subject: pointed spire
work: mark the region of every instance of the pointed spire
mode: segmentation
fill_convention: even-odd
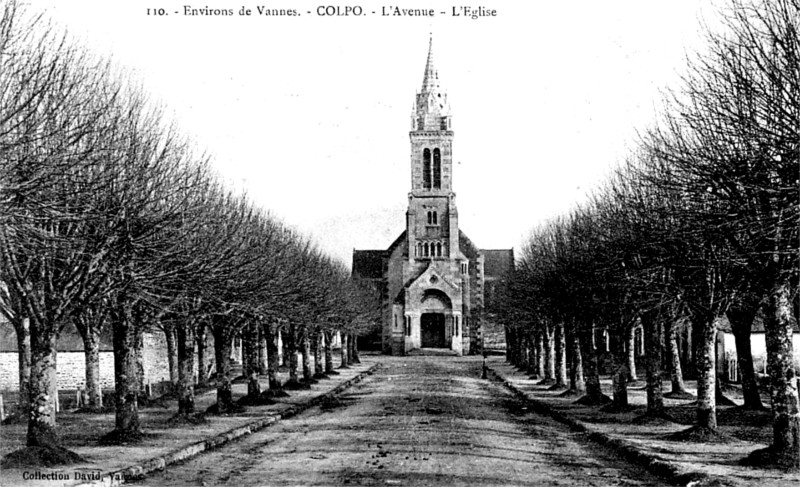
[[[421,91],[417,93],[415,107],[412,117],[412,123],[415,130],[450,130],[450,109],[447,99],[447,95],[441,89],[439,85],[438,72],[434,66],[433,60],[432,33],[429,42],[429,48]]]
[[[429,39],[429,50],[424,75],[421,93],[427,93],[438,90],[438,73],[435,68],[433,63],[432,32]]]

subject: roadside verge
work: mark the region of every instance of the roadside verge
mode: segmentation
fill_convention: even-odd
[[[381,363],[376,363],[365,370],[327,390],[290,404],[279,411],[268,411],[265,416],[255,420],[250,419],[245,423],[221,433],[182,446],[163,455],[157,456],[127,467],[102,473],[99,480],[80,481],[69,485],[73,487],[116,487],[128,480],[140,478],[154,471],[161,470],[172,464],[190,459],[206,451],[214,449],[274,424],[282,419],[294,416],[340,393],[373,373],[380,368]]]
[[[515,395],[529,404],[534,412],[548,416],[570,427],[573,431],[585,433],[590,441],[612,449],[628,460],[663,478],[672,484],[694,487],[715,486],[737,486],[742,484],[723,473],[713,474],[696,469],[688,468],[684,465],[667,459],[651,452],[640,442],[632,441],[615,434],[603,431],[597,426],[576,419],[570,415],[568,411],[559,410],[548,398],[543,389],[536,389],[531,386],[532,382],[523,374],[507,364],[494,361],[487,366],[490,379],[500,382]],[[672,453],[678,455],[677,451]]]

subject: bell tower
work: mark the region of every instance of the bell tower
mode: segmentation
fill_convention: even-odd
[[[412,110],[409,136],[411,186],[408,195],[406,230],[385,250],[353,250],[353,276],[375,285],[381,291],[383,307],[381,335],[382,351],[387,354],[402,355],[419,348],[446,348],[459,355],[480,352],[484,345],[484,336],[498,337],[503,335],[503,324],[486,322],[486,310],[494,309],[491,301],[485,299],[484,289],[489,289],[488,296],[501,295],[495,290],[513,269],[513,250],[480,250],[459,227],[453,181],[453,140],[452,117],[446,94],[440,87],[438,73],[435,66],[431,39],[424,71],[421,88],[417,91]]]
[[[452,260],[459,255],[459,237],[455,194],[452,190],[452,145],[453,137],[451,113],[446,94],[439,85],[438,73],[434,65],[431,37],[421,90],[417,94],[411,117],[412,126],[409,134],[411,146],[411,189],[407,214],[407,231],[409,250],[409,261],[433,259]]]

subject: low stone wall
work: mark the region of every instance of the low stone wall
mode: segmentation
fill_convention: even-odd
[[[145,383],[155,383],[170,380],[166,346],[166,340],[162,332],[144,334],[144,359]],[[73,390],[85,387],[85,355],[83,351],[62,351],[57,353],[57,380],[58,388],[64,390]],[[16,391],[19,387],[18,358],[18,352],[0,352],[0,390]],[[100,380],[102,389],[114,389],[114,360],[112,351],[100,351]],[[205,353],[210,361],[213,357],[213,347]]]
[[[57,356],[57,384],[59,389],[77,389],[85,387],[85,356],[83,352],[59,352]],[[14,352],[1,352],[0,357],[0,390],[17,390],[19,386],[18,365],[18,354]],[[100,352],[100,380],[102,388],[114,388],[114,380],[113,352]]]

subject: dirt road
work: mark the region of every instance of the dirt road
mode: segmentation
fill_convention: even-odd
[[[586,441],[581,435],[550,419],[530,412],[500,385],[479,379],[481,360],[475,357],[416,356],[387,358],[381,370],[342,395],[340,399],[281,422],[243,440],[141,481],[137,485],[168,486],[333,485],[464,485],[487,486],[507,485],[530,486],[556,485],[571,486],[663,486],[663,481]]]

